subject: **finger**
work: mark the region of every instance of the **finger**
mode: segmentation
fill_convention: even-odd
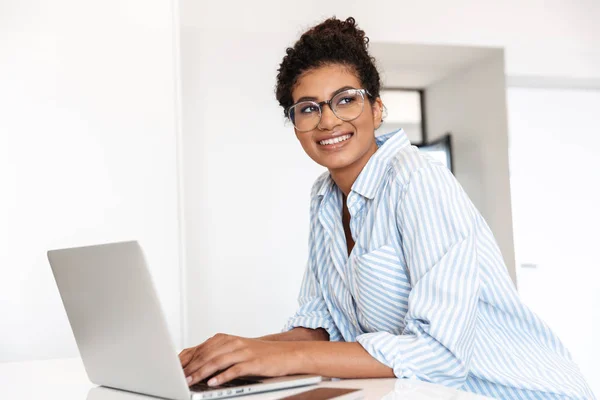
[[[236,364],[244,362],[248,360],[248,353],[244,351],[236,351],[236,352],[224,354],[213,359],[205,364],[197,370],[186,376],[189,385],[192,385],[205,379],[210,376],[214,375],[216,372],[224,370],[233,366]]]
[[[226,340],[208,349],[200,350],[199,348],[194,354],[192,360],[188,363],[184,369],[184,373],[186,377],[191,375],[206,364],[223,355],[229,353],[233,353],[244,348],[243,340],[236,339]]]
[[[220,374],[209,380],[208,385],[211,386],[216,386],[221,385],[241,376],[252,375],[260,375],[258,364],[256,361],[249,361],[247,362],[237,363]]]
[[[221,334],[217,334],[212,338],[195,349],[191,362],[187,364],[184,370],[187,376],[188,376],[214,357],[217,357],[227,352],[233,352],[244,347],[245,343],[243,338],[235,336]]]
[[[194,347],[192,348],[187,348],[180,352],[179,357],[181,364],[183,368],[191,361],[193,355],[196,348]]]
[[[180,359],[182,366],[182,368],[186,368],[193,359],[196,358],[201,357],[202,352],[214,347],[224,340],[226,340],[228,335],[221,334],[217,334],[204,342],[194,347],[189,348],[184,350],[180,353]]]

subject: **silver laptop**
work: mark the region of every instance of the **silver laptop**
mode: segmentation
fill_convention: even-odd
[[[136,241],[48,251],[48,258],[89,379],[99,385],[176,400],[205,399],[215,399],[315,384],[321,382],[321,377],[304,375],[264,379],[251,377],[239,379],[226,386],[210,388],[202,384],[188,388],[180,362],[166,323],[141,247]]]

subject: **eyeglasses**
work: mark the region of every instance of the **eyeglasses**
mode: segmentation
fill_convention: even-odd
[[[326,103],[330,108],[336,117],[343,121],[351,121],[359,117],[364,109],[365,95],[371,96],[367,89],[348,89],[336,94],[328,101],[317,102],[313,101],[301,101],[289,107],[287,111],[287,115],[295,127],[298,132],[305,132],[313,130],[319,125],[322,115],[322,108]]]

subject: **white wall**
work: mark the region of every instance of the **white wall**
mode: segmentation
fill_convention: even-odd
[[[557,76],[578,79],[600,78],[600,52],[596,46],[600,30],[595,21],[600,20],[600,5],[592,0],[576,2],[509,1],[492,3],[464,0],[450,3],[439,1],[399,1],[361,2],[308,0],[301,3],[262,0],[235,3],[182,0],[182,39],[183,129],[185,153],[185,187],[188,335],[187,345],[191,345],[218,331],[244,335],[254,335],[279,329],[296,307],[296,297],[306,257],[306,241],[308,229],[308,196],[311,183],[320,170],[305,155],[295,140],[291,127],[283,128],[283,119],[273,94],[276,70],[285,50],[303,30],[326,16],[354,16],[374,42],[428,43],[503,47],[506,51],[506,70],[509,75],[530,76]]]
[[[429,140],[434,140],[451,131],[454,168],[455,175],[485,219],[493,232],[513,281],[516,282],[514,247],[510,190],[508,138],[504,67],[504,58],[502,52],[498,50],[495,55],[478,62],[464,70],[457,72],[426,88],[425,92],[426,114]]]
[[[421,93],[416,90],[387,90],[385,89],[380,91],[380,96],[386,108],[387,115],[384,114],[384,120],[381,126],[377,129],[376,135],[388,133],[402,128],[406,134],[411,143],[423,143],[422,109],[421,104]],[[393,86],[388,80],[386,84],[388,88]]]
[[[178,236],[173,20],[170,0],[113,0],[98,2],[22,0],[2,3],[0,11],[0,180],[3,189],[0,198],[0,312],[2,320],[0,331],[0,361],[71,356],[78,353],[45,255],[47,249],[129,239],[139,239],[146,252],[172,330],[179,341],[180,319]]]
[[[322,170],[305,155],[298,144],[291,127],[284,127],[283,114],[273,97],[273,77],[279,54],[266,52],[257,57],[257,42],[266,48],[284,48],[286,41],[264,34],[244,34],[221,32],[216,36],[200,30],[185,28],[182,34],[183,117],[186,209],[188,319],[191,345],[219,331],[252,336],[280,330],[287,316],[294,311],[303,268],[306,260],[308,233],[307,225],[309,192],[313,180]],[[251,69],[244,71],[243,65],[252,65]]]
[[[600,123],[600,90],[583,90],[510,88],[508,92],[511,135],[511,180],[515,243],[517,265],[530,264],[529,268],[517,267],[519,291],[524,301],[549,324],[568,348],[595,393],[600,393],[600,344],[597,339],[600,326],[600,261],[598,257],[598,228],[600,224],[600,192],[597,184],[600,179],[600,138],[597,127]]]

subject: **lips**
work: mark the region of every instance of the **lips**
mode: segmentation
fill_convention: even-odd
[[[331,146],[340,143],[342,143],[350,139],[353,135],[353,133],[349,132],[348,133],[344,133],[336,135],[333,135],[329,137],[318,140],[317,143],[321,146]]]

